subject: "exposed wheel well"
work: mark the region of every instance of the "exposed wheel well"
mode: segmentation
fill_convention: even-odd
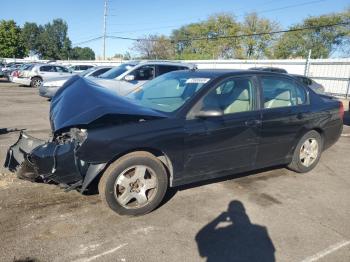
[[[164,166],[166,170],[168,177],[169,181],[168,181],[170,186],[172,186],[173,176],[173,166],[171,161],[167,155],[161,151],[153,148],[134,148],[136,149],[129,150],[119,154],[109,161],[104,170],[100,172],[88,186],[89,192],[92,188],[93,194],[95,190],[96,189],[101,177],[110,164],[121,157],[130,153],[138,151],[142,151],[150,153],[160,160]]]
[[[39,79],[43,80],[41,76],[34,76],[30,78],[32,79],[30,80],[33,80],[35,78],[41,78]]]

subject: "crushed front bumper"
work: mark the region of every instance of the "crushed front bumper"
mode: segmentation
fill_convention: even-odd
[[[19,137],[16,143],[14,144],[8,149],[4,165],[4,167],[8,168],[11,172],[16,172],[20,166],[23,162],[28,161],[28,157],[30,154],[32,150],[41,145],[45,144],[45,141],[35,138],[29,135],[24,132],[21,132]]]
[[[33,181],[54,182],[59,184],[67,190],[77,189],[81,192],[86,191],[95,178],[105,169],[107,163],[88,163],[76,157],[77,144],[74,139],[47,141],[41,140],[33,137],[22,131],[16,143],[9,148],[7,154],[4,166],[11,171],[16,173],[19,178]]]
[[[21,131],[18,141],[13,145],[8,150],[4,166],[13,172],[16,172],[19,178],[25,179],[33,181],[39,178],[44,181],[52,181],[69,186],[83,180],[80,170],[84,168],[82,165],[77,166],[77,161],[75,157],[75,144],[71,140],[66,143],[59,143],[54,141],[48,142],[35,138]]]

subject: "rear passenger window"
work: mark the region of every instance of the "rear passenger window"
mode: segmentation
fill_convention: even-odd
[[[166,73],[178,70],[183,70],[184,67],[175,66],[163,65],[159,65],[158,68],[158,76]]]
[[[294,82],[287,79],[267,77],[262,77],[262,84],[264,104],[264,108],[270,108],[289,107],[304,104],[307,102],[306,95],[304,88],[295,84]]]
[[[67,69],[64,67],[56,66],[57,73],[58,72],[64,72],[68,73],[69,72],[68,69]]]
[[[40,69],[41,72],[56,72],[54,67],[52,66],[41,66]]]

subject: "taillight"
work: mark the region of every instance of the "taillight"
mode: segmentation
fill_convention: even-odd
[[[339,105],[339,116],[342,120],[344,116],[344,106],[342,102],[340,100]]]

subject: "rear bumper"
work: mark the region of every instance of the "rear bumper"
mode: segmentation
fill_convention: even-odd
[[[14,77],[12,80],[12,82],[19,84],[26,85],[26,86],[30,86],[31,82],[31,79],[29,78],[22,78]]]

